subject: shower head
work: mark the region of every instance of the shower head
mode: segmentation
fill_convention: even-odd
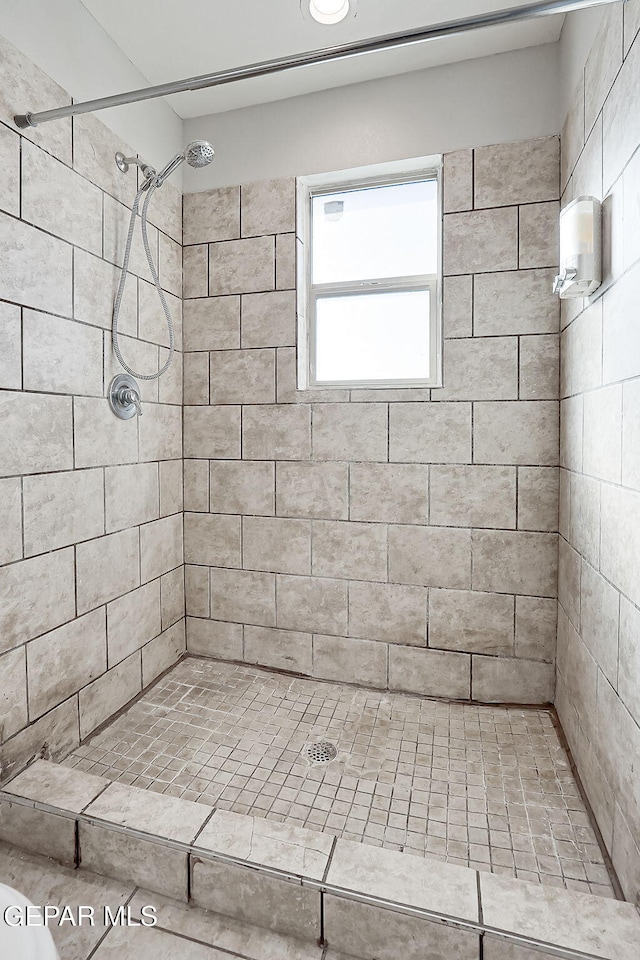
[[[189,165],[195,168],[200,168],[209,164],[214,159],[214,148],[208,141],[202,140],[196,140],[189,143],[183,152],[175,156],[155,177],[156,186],[160,186],[164,183],[165,179],[173,173],[182,162],[186,160]]]
[[[214,158],[214,148],[207,140],[196,140],[189,143],[185,149],[183,154],[184,158],[191,167],[198,168],[203,167],[211,163]]]

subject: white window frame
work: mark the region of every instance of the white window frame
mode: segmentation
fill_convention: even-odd
[[[298,242],[297,312],[298,318],[298,390],[431,388],[442,386],[442,175],[442,156],[433,156],[389,163],[297,179]],[[411,276],[320,284],[312,284],[312,204],[315,197],[356,189],[421,181],[427,179],[437,180],[438,249],[437,254],[437,273]],[[317,381],[315,365],[316,353],[316,304],[319,297],[341,297],[359,294],[430,290],[430,378],[404,379]]]

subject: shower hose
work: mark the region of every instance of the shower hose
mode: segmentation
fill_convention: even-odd
[[[167,371],[173,360],[175,341],[173,320],[163,291],[160,285],[158,273],[149,244],[147,229],[147,212],[153,194],[157,187],[162,185],[155,176],[146,179],[137,192],[132,208],[120,279],[114,305],[112,324],[112,343],[114,352],[121,366],[134,378],[147,381],[158,379]],[[119,345],[118,322],[126,281],[133,237],[140,199],[146,190],[146,196],[142,207],[141,220],[141,232],[145,252],[151,275],[165,315],[169,336],[169,355],[163,366],[155,373],[146,375],[133,370],[124,360]]]

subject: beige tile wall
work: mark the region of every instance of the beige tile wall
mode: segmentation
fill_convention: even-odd
[[[584,193],[603,199],[604,284],[591,300],[565,301],[562,320],[562,406],[559,610],[557,707],[579,771],[627,898],[635,902],[640,896],[640,466],[640,325],[637,317],[640,282],[640,0],[608,7],[564,127],[562,159],[563,204]]]
[[[185,540],[188,648],[196,653],[266,665],[318,677],[461,699],[544,702],[553,698],[556,616],[558,483],[558,301],[550,293],[557,252],[559,149],[557,138],[457,152],[445,158],[444,289],[444,388],[436,390],[297,391],[295,377],[295,182],[291,179],[197,193],[184,197],[185,489]]]
[[[19,135],[10,118],[23,107],[69,102],[68,95],[7,43],[0,39],[0,152],[3,170],[0,197],[0,410],[2,421],[0,452],[0,772],[2,779],[36,754],[56,756],[76,744],[180,657],[184,647],[181,354],[163,382],[143,385],[143,418],[127,422],[117,420],[109,410],[105,389],[118,368],[111,356],[109,327],[131,203],[136,191],[136,173],[123,176],[112,161],[116,149],[133,154],[93,115],[64,120]],[[152,373],[166,353],[167,332],[137,244],[121,316],[122,347],[128,361]],[[159,260],[160,276],[176,319],[181,347],[181,196],[170,183],[157,193],[151,209],[151,244]]]

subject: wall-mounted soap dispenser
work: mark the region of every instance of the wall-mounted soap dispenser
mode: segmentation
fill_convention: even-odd
[[[572,201],[560,212],[560,270],[555,279],[553,291],[563,299],[590,296],[601,284],[601,203],[593,197],[583,196]]]

